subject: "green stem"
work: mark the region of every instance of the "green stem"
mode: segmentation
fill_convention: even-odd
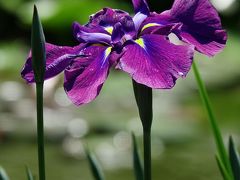
[[[143,136],[144,142],[143,140],[144,146],[144,180],[151,180],[151,129],[153,116],[152,99],[152,89],[142,84],[137,83],[134,79],[133,81],[133,86],[135,97],[139,112],[139,115],[142,123],[143,129]]]
[[[143,133],[144,139],[144,180],[151,180],[151,131],[145,131],[145,129]]]
[[[39,179],[41,180],[45,180],[45,163],[44,146],[44,130],[43,113],[43,83],[36,83],[36,89],[37,95],[36,93],[37,99],[37,132],[38,150],[38,154],[39,172]]]
[[[207,91],[205,86],[202,80],[196,64],[193,61],[193,68],[195,76],[198,86],[203,103],[206,109],[211,127],[212,128],[215,141],[217,148],[218,154],[227,170],[230,176],[233,177],[231,168],[227,153],[225,148],[222,136],[215,117],[211,106]]]

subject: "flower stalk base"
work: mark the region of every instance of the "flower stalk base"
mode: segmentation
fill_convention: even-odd
[[[39,179],[41,180],[45,180],[45,165],[44,140],[44,129],[43,112],[43,83],[38,83],[36,84],[37,100],[37,132],[38,150],[38,154],[39,172]]]

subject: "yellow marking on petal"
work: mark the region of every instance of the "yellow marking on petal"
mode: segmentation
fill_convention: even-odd
[[[111,26],[107,27],[104,29],[110,34],[112,34],[113,30],[113,27]]]
[[[105,59],[110,55],[112,48],[113,47],[108,47],[105,51]]]
[[[143,48],[145,48],[144,40],[141,38],[138,39],[134,41]]]
[[[112,47],[108,47],[105,52],[106,56],[107,56],[111,53]]]
[[[149,23],[145,25],[144,26],[141,30],[141,32],[150,27],[157,26],[162,26],[160,24],[154,23]]]
[[[107,59],[111,52],[112,48],[113,47],[108,47],[104,52],[104,56],[103,61],[101,67],[101,69],[104,65]]]

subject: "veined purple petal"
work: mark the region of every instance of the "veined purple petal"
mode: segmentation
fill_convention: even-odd
[[[163,16],[159,15],[159,18],[171,22],[179,22],[183,24],[181,28],[175,31],[175,34],[181,39],[186,42],[194,45],[198,51],[209,56],[213,56],[219,52],[223,49],[226,43],[227,39],[227,33],[223,30],[220,19],[216,10],[208,0],[175,0],[172,9],[166,12],[164,12]]]
[[[84,54],[89,54],[90,56],[74,61],[65,71],[64,87],[67,94],[74,104],[79,105],[85,104],[90,102],[95,99],[98,95],[108,75],[111,64],[109,60],[111,51],[111,47],[101,46],[96,45],[88,47],[84,50]]]
[[[76,59],[84,55],[81,52],[82,48],[86,45],[82,44],[77,46],[72,47],[62,46],[57,46],[52,44],[46,43],[46,66],[45,79],[48,79],[55,76],[64,70],[69,64],[73,59]],[[29,83],[31,83],[35,82],[34,79],[34,75],[32,67],[32,56],[30,51],[29,57],[27,59],[25,64],[22,69],[21,74],[24,79]]]
[[[149,87],[154,88],[168,89],[173,87],[177,78],[186,76],[191,67],[193,56],[193,46],[180,46],[172,44],[163,36],[157,35],[145,35],[135,41],[130,43],[126,45],[124,53],[119,62],[118,67],[124,71],[129,73],[136,82],[143,84]]]
[[[216,54],[222,50],[226,44],[227,36],[226,32],[222,28],[221,21],[219,16],[216,10],[208,0],[190,0],[192,1],[184,0],[175,0],[175,1],[171,10],[170,13],[173,18],[181,21],[184,25],[179,35],[183,40],[196,46],[197,50],[207,55],[212,56]],[[178,9],[181,8],[181,10]]]
[[[148,4],[147,4],[146,0],[132,0],[132,1],[134,8],[135,14],[139,13],[140,12],[146,15],[148,15],[150,11],[149,10]]]

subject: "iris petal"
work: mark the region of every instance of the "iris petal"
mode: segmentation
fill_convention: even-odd
[[[74,22],[72,25],[73,33],[74,37],[77,37],[78,33],[82,31],[84,32],[91,33],[103,33],[108,34],[106,29],[103,28],[105,27],[98,26],[90,27],[81,25],[77,22]]]
[[[84,50],[84,53],[91,55],[91,56],[72,62],[74,63],[65,70],[65,74],[64,87],[67,94],[74,104],[79,105],[88,103],[95,99],[99,93],[108,75],[111,64],[109,60],[110,56],[111,48],[104,46],[90,46]]]
[[[114,27],[115,24],[119,22],[122,23],[122,20],[127,17],[130,17],[128,13],[124,11],[116,9],[106,8],[103,9],[90,17],[90,21],[89,22],[86,26],[91,28],[96,27],[102,27],[106,28],[110,27]]]
[[[143,22],[147,17],[148,16],[140,12],[139,12],[136,14],[135,15],[133,18],[134,23],[135,27],[135,30],[138,31],[140,27]]]
[[[84,44],[73,47],[61,46],[57,46],[52,44],[46,43],[46,66],[45,79],[48,79],[55,76],[64,70],[69,64],[72,60],[80,57],[84,55],[80,52],[85,45]],[[33,83],[34,81],[34,75],[32,67],[32,60],[31,51],[28,57],[24,66],[22,69],[21,74],[24,79],[29,83]]]
[[[225,30],[223,30],[220,19],[217,12],[208,0],[175,0],[175,1],[171,10],[166,11],[160,14],[152,13],[150,17],[148,17],[144,23],[153,23],[151,22],[159,23],[164,25],[177,23],[181,25],[175,26],[176,27],[170,30],[177,35],[180,39],[190,44],[193,44],[198,51],[209,56],[212,56],[220,52],[225,46],[227,39],[227,35]],[[155,29],[150,29],[153,31],[147,33],[154,33],[153,30]],[[157,31],[154,32],[158,33]]]
[[[77,38],[80,42],[91,43],[103,43],[110,44],[111,40],[111,36],[103,33],[89,33],[81,31],[81,32],[78,33]]]
[[[168,41],[162,36],[158,35],[145,35],[140,38],[134,42],[130,42],[126,45],[124,53],[119,62],[118,67],[124,71],[129,73],[136,82],[143,84],[152,88],[157,88],[168,89],[173,87],[177,78],[186,76],[191,67],[193,55],[193,46],[179,46],[172,44]]]
[[[122,25],[119,21],[119,23],[116,23],[114,26],[112,37],[112,41],[115,45],[119,43],[121,45],[122,45],[122,41],[121,43],[123,37],[125,34],[122,27]]]
[[[221,21],[219,16],[216,10],[208,0],[175,0],[172,8],[170,12],[171,17],[180,21],[185,25],[182,28],[181,32],[179,32],[179,36],[185,41],[194,45],[195,45],[197,50],[209,56],[213,56],[222,50],[226,44],[227,36],[226,32],[222,28]]]
[[[174,32],[177,28],[177,30],[182,26],[182,22],[172,21],[168,18],[170,18],[169,11],[164,11],[164,12],[160,14],[154,13],[156,12],[150,13],[150,14],[144,21],[141,25],[140,27],[140,31],[141,35],[148,34],[155,34],[164,35],[168,35],[172,32]]]
[[[111,40],[111,37],[109,33],[104,28],[99,26],[100,27],[91,27],[91,28],[84,26],[82,26],[76,22],[74,23],[73,24],[73,30],[74,36],[79,42],[94,43],[105,43],[109,44]]]

